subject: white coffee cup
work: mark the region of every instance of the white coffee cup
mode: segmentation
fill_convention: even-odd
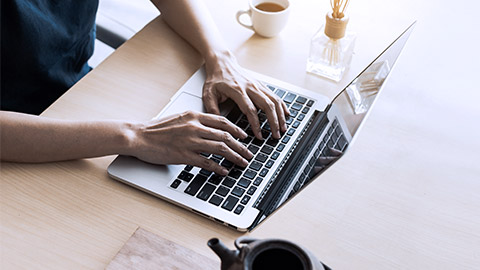
[[[264,37],[273,37],[280,33],[286,24],[290,11],[290,4],[288,0],[249,0],[249,10],[237,12],[236,17],[237,21],[243,26],[254,31],[258,34]],[[246,24],[240,20],[240,17],[245,14],[251,18],[251,24]]]

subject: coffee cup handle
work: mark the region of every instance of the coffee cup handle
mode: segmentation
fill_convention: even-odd
[[[236,17],[237,20],[239,24],[253,31],[254,31],[254,29],[252,25],[250,25],[243,23],[240,19],[241,16],[245,14],[247,14],[250,18],[251,20],[251,11],[250,9],[246,11],[242,10],[237,12]]]

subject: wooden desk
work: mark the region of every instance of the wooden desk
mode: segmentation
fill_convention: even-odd
[[[301,243],[334,269],[475,269],[480,262],[480,189],[479,142],[480,96],[477,81],[480,43],[474,36],[475,9],[467,1],[439,3],[435,1],[352,0],[349,10],[351,16],[350,27],[359,33],[351,71],[342,82],[335,84],[305,73],[305,64],[310,38],[323,22],[329,1],[293,1],[291,17],[285,30],[277,38],[265,39],[253,35],[235,22],[234,15],[237,10],[246,7],[246,1],[207,0],[221,31],[242,65],[253,70],[332,96],[404,28],[416,18],[418,23],[390,79],[353,148],[336,164],[295,198],[252,232],[251,236],[260,238],[279,237]],[[0,265],[2,269],[103,269],[138,226],[212,258],[217,257],[205,246],[209,237],[218,237],[230,246],[242,234],[108,178],[106,169],[114,157],[45,164],[1,164]],[[169,98],[203,62],[196,52],[157,18],[57,101],[43,115],[49,117],[73,119],[150,119],[168,102]]]

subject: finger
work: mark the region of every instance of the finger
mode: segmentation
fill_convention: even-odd
[[[233,138],[231,134],[227,132],[211,128],[206,127],[200,131],[200,136],[205,139],[219,142],[223,142],[225,144],[231,149],[243,157],[247,159],[252,159],[253,155],[243,144]]]
[[[218,98],[215,94],[213,87],[211,84],[205,84],[203,88],[202,97],[203,102],[207,112],[210,113],[218,115],[220,114],[220,110],[218,104]]]
[[[221,175],[226,175],[228,174],[228,170],[224,167],[209,159],[204,157],[199,154],[193,154],[191,155],[193,156],[189,157],[190,161],[189,164],[198,167],[208,170]]]
[[[286,106],[283,102],[277,95],[270,91],[266,90],[264,92],[270,99],[275,105],[277,116],[278,121],[281,132],[286,132],[287,130],[286,119],[286,115],[285,111],[288,111]]]
[[[229,133],[238,138],[242,138],[243,139],[247,137],[248,135],[241,128],[234,124],[226,118],[222,116],[207,114],[203,114],[203,113],[199,115],[199,119],[200,123],[208,127],[209,127],[229,132]]]
[[[224,157],[228,160],[239,166],[244,167],[248,166],[248,161],[236,152],[225,143],[223,142],[210,140],[206,140],[201,144],[201,148],[197,150],[203,152],[208,152],[212,154],[215,154],[220,155]]]
[[[271,100],[266,94],[259,90],[255,91],[252,91],[250,94],[253,101],[267,116],[268,121],[269,121],[272,134],[275,139],[279,139],[281,137],[280,132],[279,124],[277,116],[276,107],[274,103]]]
[[[250,98],[245,94],[241,94],[237,95],[233,95],[229,98],[233,99],[238,106],[242,112],[244,114],[245,114],[249,122],[253,132],[258,139],[263,139],[261,134],[260,125],[257,113],[257,110],[255,106],[252,102]]]

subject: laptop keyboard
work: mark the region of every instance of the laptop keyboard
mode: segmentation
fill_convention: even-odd
[[[212,160],[221,165],[229,170],[229,174],[225,176],[218,175],[207,170],[194,167],[190,165],[186,165],[183,170],[171,184],[171,188],[177,189],[183,181],[189,183],[183,192],[201,200],[206,201],[227,211],[232,211],[236,214],[241,214],[245,206],[257,191],[258,186],[262,183],[263,179],[278,160],[281,152],[285,150],[286,145],[295,133],[309,111],[315,101],[307,98],[267,84],[268,88],[284,100],[290,112],[290,116],[287,120],[287,132],[283,134],[280,139],[274,139],[271,135],[271,130],[265,113],[260,110],[258,113],[263,139],[259,140],[254,135],[246,116],[235,106],[226,117],[232,122],[244,130],[248,134],[247,138],[240,140],[254,155],[248,166],[244,168],[235,165],[222,156],[205,153],[202,153],[203,156]]]

